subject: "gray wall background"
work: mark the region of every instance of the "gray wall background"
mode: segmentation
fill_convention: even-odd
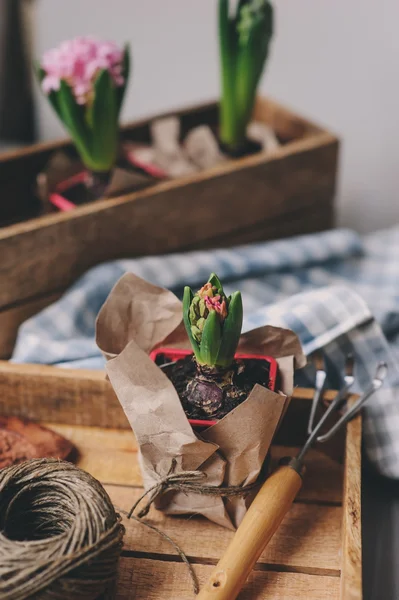
[[[399,221],[398,185],[399,179],[399,39],[397,32],[399,17],[399,3],[395,0],[333,0],[275,0],[276,14],[276,32],[271,55],[261,86],[261,92],[267,94],[315,121],[328,127],[342,138],[338,210],[339,223],[364,232],[391,225]],[[122,116],[126,120],[216,98],[219,89],[216,26],[216,0],[37,0],[33,18],[35,56],[64,40],[77,35],[91,34],[121,42],[130,41],[133,52],[133,70],[130,89]],[[62,128],[36,89],[40,137],[44,139],[53,139],[64,135]]]

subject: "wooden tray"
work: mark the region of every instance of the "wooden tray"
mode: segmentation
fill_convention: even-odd
[[[229,161],[209,170],[157,184],[146,189],[112,199],[102,200],[81,206],[67,213],[54,213],[0,229],[0,358],[8,358],[12,351],[18,326],[23,321],[58,298],[79,276],[92,266],[108,260],[206,248],[223,247],[324,230],[334,226],[334,201],[338,151],[338,141],[335,136],[268,99],[258,98],[253,118],[271,125],[285,143],[271,154],[260,153],[234,161]],[[69,141],[36,145],[24,150],[0,156],[0,193],[3,201],[13,203],[31,193],[37,173],[43,168],[52,152],[70,147]],[[183,133],[200,124],[217,125],[218,107],[216,102],[175,112],[181,117]],[[124,126],[122,135],[138,142],[149,142],[151,119]]]
[[[268,548],[263,554],[240,596],[240,600],[362,600],[361,541],[361,503],[360,488],[361,466],[361,417],[357,418],[347,425],[346,442],[344,433],[329,446],[320,446],[309,453],[303,489]],[[35,365],[23,366],[0,363],[0,386],[1,412],[38,419],[73,442],[78,450],[77,464],[91,473],[104,484],[115,505],[123,509],[129,509],[142,492],[136,442],[121,408],[103,373],[55,369]],[[187,600],[193,597],[191,583],[186,569],[169,545],[155,533],[134,522],[128,522],[118,579],[116,600]],[[170,518],[152,508],[148,518],[179,544],[190,558],[200,581],[204,582],[231,538],[232,533],[201,518]],[[297,389],[272,449],[273,460],[295,453],[305,437],[312,390]],[[335,392],[327,391],[324,399],[331,400]]]

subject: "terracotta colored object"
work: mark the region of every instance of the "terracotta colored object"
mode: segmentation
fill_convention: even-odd
[[[70,455],[74,447],[69,441],[57,433],[28,420],[15,417],[8,417],[0,416],[0,468],[2,468],[34,458],[40,458],[51,457],[65,459]]]

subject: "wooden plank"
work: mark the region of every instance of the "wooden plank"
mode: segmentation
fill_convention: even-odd
[[[296,139],[311,136],[326,130],[322,127],[306,119],[297,115],[294,111],[286,107],[282,107],[279,103],[273,101],[269,98],[257,97],[254,109],[253,119],[268,123],[277,134],[284,140]]]
[[[117,399],[110,383],[106,380],[104,370],[64,369],[40,364],[15,364],[0,360],[0,406],[3,412],[13,415],[50,422],[60,422],[71,425],[82,425],[121,429],[131,429]],[[290,430],[289,435],[279,438],[281,443],[301,444],[303,440],[304,423],[313,391],[297,387],[292,397],[298,402],[291,403],[290,410],[295,410],[295,431]],[[331,401],[334,397],[335,391],[326,391],[324,398]],[[302,417],[302,425],[298,428],[298,422]]]
[[[286,565],[292,570],[322,575],[339,576],[340,564],[342,507],[295,503],[267,548],[258,561],[263,564]],[[152,508],[147,520],[169,536],[181,547],[192,562],[205,561],[209,564],[216,564],[232,538],[233,532],[218,526],[200,517],[180,518],[167,516]],[[124,550],[133,552],[170,555],[173,559],[175,555],[169,543],[156,533],[133,521],[124,520],[126,531],[124,542]],[[142,494],[142,490],[110,485],[105,487],[117,509],[128,511]]]
[[[4,310],[0,310],[0,359],[6,359],[10,357],[14,347],[19,326],[26,320],[59,298],[62,293],[55,293],[43,297],[35,298],[31,300],[9,308]]]
[[[109,382],[105,378],[104,372],[98,371],[64,369],[39,365],[16,365],[0,361],[0,406],[3,413],[52,423],[56,421],[64,423],[66,438],[70,434],[78,445],[83,444],[86,449],[84,464],[89,465],[96,462],[95,454],[87,445],[85,428],[68,429],[68,425],[101,427],[127,430],[130,437],[130,426]],[[325,500],[329,493],[333,502],[341,501],[342,485],[342,468],[338,461],[342,452],[342,441],[338,438],[333,444],[322,448],[324,452],[312,451],[312,460],[309,464],[310,477],[320,477],[319,487]],[[307,421],[312,390],[296,389],[287,414],[276,437],[276,456],[281,457],[278,447],[292,445],[298,446],[302,444],[305,438]],[[118,447],[123,432],[117,431],[114,435],[110,432],[108,438],[103,432],[101,448],[105,447],[106,439],[111,440],[114,448]],[[315,498],[313,488],[304,486],[308,499]],[[336,392],[326,391],[325,400],[331,400]],[[118,468],[113,476],[117,478],[109,482],[120,483]],[[94,441],[95,431],[92,427],[90,436]],[[327,476],[325,468],[329,469]],[[316,475],[320,469],[321,475]],[[133,478],[134,473],[129,470]]]
[[[362,600],[362,554],[361,529],[361,418],[359,416],[347,425],[346,454],[346,465],[344,483],[344,502],[342,536],[342,557],[341,600]]]
[[[134,598],[136,600],[187,600],[193,597],[190,578],[185,565],[179,563],[156,560],[149,560],[145,558],[130,558],[123,556],[120,561],[116,600],[126,600]],[[339,578],[285,572],[254,570],[239,596],[239,600],[336,600],[339,593]],[[204,584],[210,574],[212,566],[195,564],[195,568],[200,584]]]
[[[279,216],[274,218],[270,217],[259,221],[254,225],[247,227],[241,226],[237,220],[237,229],[232,229],[227,233],[221,234],[215,238],[206,239],[186,247],[185,251],[223,247],[228,247],[284,237],[317,232],[329,229],[335,221],[334,199],[335,191],[328,187],[325,191],[317,190],[313,195],[309,193],[309,201],[314,197],[314,203],[307,208],[309,214],[307,219],[303,220],[303,209],[287,211],[283,219]],[[300,231],[297,230],[300,222]]]
[[[56,421],[68,424],[107,426],[126,429],[130,427],[121,407],[110,384],[106,379],[104,371],[62,369],[44,365],[20,365],[0,361],[0,407],[4,414],[20,416],[27,418],[45,421]]]
[[[137,456],[137,444],[132,432],[92,427],[73,426],[61,424],[45,423],[49,427],[74,443],[78,451],[77,465],[91,473],[98,479],[105,483],[132,486],[143,486]],[[329,503],[340,503],[342,499],[342,487],[343,467],[319,450],[310,450],[307,461],[307,473],[303,487],[299,494],[298,498],[304,501],[317,501]],[[293,456],[299,448],[279,446],[273,446],[273,467],[284,456]]]
[[[316,194],[325,195],[326,189],[330,189],[330,199],[334,192],[338,142],[330,134],[320,133],[311,138],[304,138],[281,147],[268,158],[261,154],[228,163],[191,176],[158,184],[145,190],[114,199],[102,200],[82,206],[71,212],[50,215],[0,230],[0,279],[8,284],[0,286],[0,307],[38,295],[43,295],[66,287],[90,267],[106,260],[178,251],[201,244],[207,239],[211,247],[218,237],[237,230],[237,223],[244,228],[248,228],[267,218],[274,219],[281,217],[283,226],[285,213],[294,206],[303,213],[297,232],[301,232],[301,223],[311,217]],[[226,212],[227,200],[230,208]]]
[[[300,233],[305,234],[328,229],[334,221],[334,210],[333,201],[334,195],[331,189],[327,189],[324,196],[321,191],[316,192],[314,203],[308,218],[304,221],[302,209],[288,213],[283,220],[279,217],[274,219],[268,218],[248,227],[242,227],[237,220],[237,228],[215,238],[205,239],[200,242],[186,247],[186,251],[208,248],[212,246],[216,248],[244,244],[279,237],[291,236],[298,233],[298,224],[300,223]],[[0,359],[6,359],[11,356],[20,324],[59,298],[62,292],[21,301],[17,306],[0,309]]]

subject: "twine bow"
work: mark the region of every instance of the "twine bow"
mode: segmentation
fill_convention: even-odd
[[[157,497],[168,491],[173,490],[187,493],[194,493],[202,495],[225,497],[241,496],[245,496],[260,485],[258,482],[244,486],[228,486],[224,487],[210,486],[203,485],[203,481],[207,478],[207,474],[198,470],[194,471],[182,471],[176,472],[177,464],[177,459],[173,457],[170,469],[166,475],[160,478],[158,482],[147,490],[144,493],[135,503],[128,514],[128,518],[130,518],[144,498],[149,497],[145,505],[136,516],[140,519],[148,514],[151,506]]]
[[[182,560],[188,567],[193,584],[194,593],[198,595],[199,589],[197,578],[192,566],[183,550],[166,534],[153,525],[147,522],[142,520],[148,513],[155,499],[168,491],[173,490],[182,492],[187,494],[192,493],[203,495],[225,497],[232,497],[245,496],[260,485],[260,481],[244,486],[227,486],[223,487],[209,486],[202,484],[207,477],[207,474],[201,471],[176,471],[177,467],[177,459],[173,458],[169,470],[166,475],[162,477],[139,498],[127,514],[128,519],[132,518],[149,528],[155,531],[172,545]],[[134,514],[137,508],[145,498],[148,498],[143,508],[138,512],[137,516]]]

